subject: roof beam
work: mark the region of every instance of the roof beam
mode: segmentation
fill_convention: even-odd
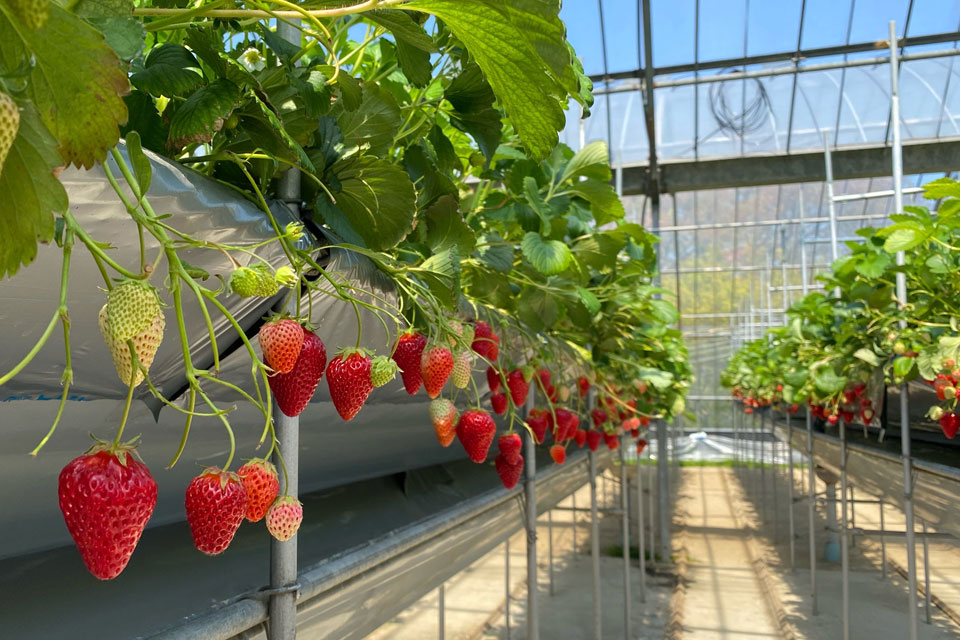
[[[693,161],[661,162],[658,167],[659,189],[664,193],[698,190],[805,182],[817,182],[826,180],[822,149],[803,153],[754,155],[750,156]],[[891,148],[883,145],[844,147],[833,150],[834,180],[889,176],[891,163]],[[903,144],[904,175],[956,170],[960,165],[960,139],[939,141],[917,141]],[[649,194],[650,168],[646,165],[634,165],[623,168],[623,195]]]

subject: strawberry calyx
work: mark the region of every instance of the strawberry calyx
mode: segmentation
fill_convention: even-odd
[[[365,358],[373,356],[374,352],[368,349],[360,347],[346,347],[341,349],[337,352],[337,356],[341,357],[344,361],[353,356],[354,355],[358,355]]]
[[[86,451],[84,455],[95,455],[99,453],[107,453],[115,457],[120,464],[125,467],[128,461],[128,456],[133,453],[141,462],[143,461],[136,449],[139,444],[140,435],[136,436],[127,442],[117,443],[102,440],[98,438],[91,433],[90,436],[94,439],[95,443]]]
[[[242,482],[239,476],[236,472],[222,470],[220,467],[212,466],[204,469],[197,477],[212,476],[217,476],[219,480],[221,488],[225,488],[228,482]]]

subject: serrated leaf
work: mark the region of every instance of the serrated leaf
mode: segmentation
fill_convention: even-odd
[[[577,258],[585,264],[599,271],[606,271],[611,269],[615,266],[619,252],[624,248],[626,239],[625,234],[613,232],[595,232],[578,240],[574,246],[573,251]]]
[[[430,53],[415,47],[402,40],[397,40],[397,60],[404,75],[414,86],[424,87],[432,80],[432,67]]]
[[[900,378],[907,379],[914,370],[914,366],[916,363],[916,358],[910,358],[901,356],[895,359],[893,365],[893,370],[895,375]]]
[[[884,248],[888,253],[894,253],[910,249],[922,243],[925,239],[925,235],[916,229],[901,228],[896,230],[885,239]]]
[[[367,248],[381,251],[396,246],[411,230],[414,217],[416,196],[413,185],[404,170],[386,160],[366,156],[342,160],[332,167],[332,172],[340,183],[341,191],[335,194],[336,205],[329,203],[323,195],[319,201],[321,213],[331,209],[341,213],[357,235],[362,238]]]
[[[938,254],[930,255],[925,262],[926,266],[934,273],[941,274],[945,274],[950,272],[951,268],[944,256]]]
[[[135,90],[123,98],[129,113],[128,121],[121,130],[121,134],[125,137],[134,131],[140,134],[142,146],[153,151],[160,152],[165,151],[166,135],[166,129],[158,113],[153,99],[147,94],[138,90]]]
[[[364,84],[362,91],[362,100],[356,110],[343,112],[337,119],[347,150],[367,145],[371,154],[379,156],[386,155],[394,139],[395,134],[401,123],[400,110],[395,98],[389,92],[374,84]]]
[[[589,290],[583,287],[578,287],[577,290],[580,300],[588,312],[591,316],[596,315],[600,310],[601,306],[599,301],[595,295]]]
[[[495,96],[492,90],[485,80],[479,67],[475,64],[468,64],[453,80],[444,92],[444,96],[455,109],[450,115],[452,125],[473,137],[488,163],[492,159],[500,143],[502,128],[500,112],[493,107]]]
[[[664,324],[670,325],[676,323],[679,317],[678,311],[674,305],[668,301],[661,299],[652,299],[650,303],[651,310],[654,318]]]
[[[417,271],[417,276],[425,281],[433,294],[439,298],[449,308],[453,308],[459,300],[461,276],[460,255],[456,247],[452,247],[433,255],[423,262]]]
[[[0,278],[14,275],[21,266],[31,263],[37,255],[37,242],[50,242],[55,232],[54,214],[64,212],[68,205],[67,193],[53,172],[62,162],[53,150],[55,142],[42,123],[35,107],[29,103],[21,104],[20,126],[0,173]]]
[[[941,349],[934,345],[931,345],[921,350],[916,358],[918,369],[920,376],[927,380],[934,380],[942,368],[943,358],[941,354]]]
[[[574,184],[568,189],[571,193],[580,197],[589,202],[596,222],[599,226],[621,219],[625,216],[624,208],[612,185],[595,180],[585,180]]]
[[[568,163],[559,181],[563,182],[569,179],[582,176],[606,182],[611,179],[607,145],[605,141],[594,141],[581,148]]]
[[[844,389],[847,381],[845,377],[837,375],[831,366],[825,366],[818,369],[814,375],[814,383],[817,389],[823,393],[828,394],[833,394],[838,393]]]
[[[299,45],[288,41],[282,37],[275,31],[271,29],[263,23],[258,24],[260,33],[265,43],[284,64],[290,64],[294,57],[301,52],[301,48]]]
[[[880,366],[880,358],[870,349],[863,347],[854,352],[853,356],[875,367]]]
[[[107,45],[122,59],[126,61],[132,60],[141,54],[145,46],[146,32],[141,22],[129,16],[113,17],[90,17],[85,19],[104,35]]]
[[[508,272],[513,268],[514,254],[513,246],[505,241],[497,234],[486,234],[477,249],[477,253],[482,261],[493,270],[503,272]]]
[[[960,198],[960,183],[950,178],[944,177],[928,183],[924,185],[924,199],[935,200],[949,197]]]
[[[418,23],[406,12],[395,10],[376,10],[365,13],[364,17],[382,26],[390,31],[398,41],[403,41],[416,48],[429,53],[437,52],[437,48],[432,39],[422,26]]]
[[[456,198],[450,195],[440,196],[427,210],[425,216],[427,223],[427,242],[433,252],[442,251],[451,247],[456,247],[462,255],[467,255],[475,249],[476,237],[473,231],[464,221],[458,206]]]
[[[449,174],[453,171],[455,167],[459,167],[459,159],[453,146],[449,139],[443,132],[439,126],[435,125],[430,131],[427,137],[428,142],[432,148],[434,153],[438,169],[445,174]]]
[[[521,243],[521,249],[524,256],[534,268],[546,275],[553,275],[563,272],[569,265],[572,259],[572,254],[567,246],[558,240],[545,240],[537,232],[528,232],[524,237]]]
[[[22,96],[33,103],[45,126],[57,141],[57,152],[65,163],[91,168],[95,162],[105,159],[108,150],[119,140],[119,127],[127,120],[127,110],[122,98],[130,89],[125,66],[96,29],[56,3],[50,3],[50,16],[44,28],[38,31],[22,28],[8,3],[0,3],[0,68],[7,70],[16,69],[24,59],[32,58],[33,64]]]
[[[866,278],[874,279],[879,277],[891,263],[889,255],[881,253],[876,253],[856,262],[854,267],[857,272]]]
[[[331,92],[330,87],[327,83],[327,77],[319,70],[296,69],[288,76],[291,84],[296,90],[303,102],[305,110],[308,115],[316,118],[324,115],[329,111],[331,104]]]
[[[149,161],[142,150],[140,137],[138,133],[134,131],[125,138],[127,155],[137,181],[140,193],[145,195],[148,191],[152,180],[152,169]]]
[[[210,142],[238,103],[239,87],[229,80],[221,78],[197,90],[181,105],[172,118],[168,135],[168,146],[179,150],[188,144],[199,142]]]
[[[516,312],[521,321],[537,332],[553,327],[559,320],[563,311],[558,301],[557,297],[537,287],[524,287],[520,294]]]
[[[165,43],[150,51],[144,64],[144,68],[131,76],[132,84],[142,91],[157,96],[162,95],[171,97],[185,94],[202,84],[203,79],[199,71],[199,61],[182,45],[171,43]]]
[[[553,216],[553,212],[550,207],[543,199],[539,192],[539,188],[535,179],[531,176],[524,177],[524,195],[528,204],[533,211],[537,214],[541,221],[541,231],[548,229]]]

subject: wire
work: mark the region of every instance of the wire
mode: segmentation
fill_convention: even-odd
[[[752,98],[744,101],[743,110],[739,113],[732,108],[726,92],[726,86],[730,81],[712,83],[709,92],[709,104],[711,113],[720,128],[742,138],[748,133],[758,130],[764,126],[771,108],[770,100],[765,88],[760,80],[756,78],[744,78],[743,82],[752,82],[757,88]],[[744,71],[740,69],[724,70],[724,73],[735,73]]]

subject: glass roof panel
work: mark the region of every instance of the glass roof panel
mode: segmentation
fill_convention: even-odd
[[[924,0],[920,2],[916,2],[911,17],[908,35],[912,36],[927,35],[938,33],[960,25],[960,4],[954,0]]]
[[[658,1],[652,0],[651,7],[651,20],[653,52],[653,58],[656,66],[668,66],[695,61],[695,37],[696,29],[695,0]]]
[[[699,24],[699,45],[700,61],[705,61],[740,57],[744,55],[745,24],[745,0],[731,0],[719,2],[703,2],[700,7]],[[654,66],[661,66],[658,55],[659,51],[654,50]],[[684,62],[693,61],[689,59]]]
[[[801,0],[779,0],[775,2],[754,1],[749,5],[749,14],[747,52],[749,56],[775,53],[795,49],[797,41],[796,35],[799,27]],[[769,25],[777,25],[776,29],[771,29]]]
[[[639,3],[635,0],[599,0],[602,6],[605,31],[608,72],[613,73],[635,69],[641,65],[638,50],[640,40],[637,36],[638,12]],[[586,0],[579,0],[585,4]]]

